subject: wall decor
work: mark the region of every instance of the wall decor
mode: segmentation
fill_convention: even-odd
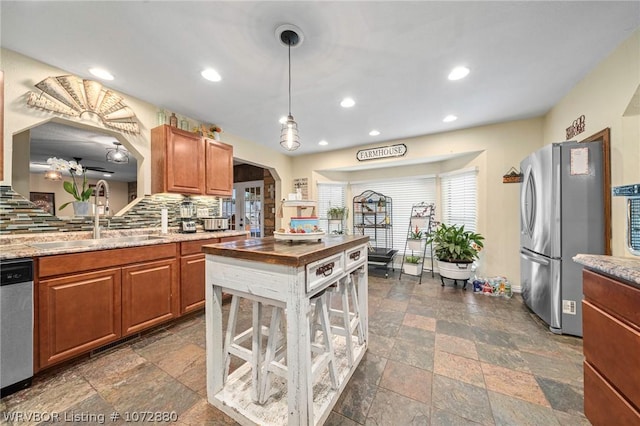
[[[294,182],[293,183],[294,191],[301,190],[302,199],[304,200],[308,200],[309,198],[308,187],[308,178],[297,178],[292,181]]]
[[[572,124],[566,129],[566,139],[569,140],[573,138],[580,133],[584,132],[585,128],[585,115],[582,115],[575,120],[574,120]]]
[[[39,192],[30,192],[30,201],[34,203],[37,207],[50,214],[55,216],[55,193]]]
[[[395,145],[366,149],[358,151],[356,156],[359,161],[363,161],[379,159],[387,158],[404,156],[407,152],[407,148],[405,144],[397,144]]]
[[[140,134],[140,129],[134,113],[129,107],[125,105],[121,96],[106,88],[99,82],[84,79],[71,75],[63,75],[65,76],[49,77],[34,85],[42,91],[40,93],[28,92],[27,101],[28,106],[69,116],[81,118],[84,113],[89,112],[98,115],[105,126],[114,129],[134,134]]]

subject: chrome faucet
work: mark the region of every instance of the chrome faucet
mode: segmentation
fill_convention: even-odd
[[[100,237],[99,214],[98,199],[101,188],[104,188],[104,194],[105,200],[104,211],[105,217],[109,210],[109,186],[106,180],[99,180],[96,184],[94,190],[94,220],[93,239],[99,239]]]

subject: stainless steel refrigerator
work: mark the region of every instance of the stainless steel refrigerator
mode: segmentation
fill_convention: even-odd
[[[573,261],[572,257],[579,253],[594,254],[604,254],[603,159],[601,142],[578,143],[573,141],[548,145],[526,157],[520,165],[523,176],[520,193],[520,255],[522,296],[527,306],[549,325],[550,330],[555,333],[582,336],[582,267]]]

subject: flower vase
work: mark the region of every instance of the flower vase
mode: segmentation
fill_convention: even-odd
[[[74,214],[76,216],[88,216],[90,213],[90,209],[91,203],[87,201],[75,201],[71,204],[73,204]]]
[[[220,134],[221,133],[213,131],[213,136],[214,140],[218,141],[222,140],[220,138]]]

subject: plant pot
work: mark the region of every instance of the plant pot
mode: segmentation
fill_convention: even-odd
[[[420,275],[422,265],[420,263],[416,264],[412,263],[405,263],[403,266],[403,273],[416,276]]]
[[[408,239],[407,242],[408,248],[413,251],[421,251],[422,249],[422,240],[418,239]]]
[[[437,263],[439,271],[441,277],[457,280],[467,280],[471,277],[472,273],[472,262],[459,262],[455,263],[438,260]]]
[[[73,205],[74,213],[75,216],[86,216],[90,215],[90,211],[91,203],[87,201],[75,201],[71,204]]]

